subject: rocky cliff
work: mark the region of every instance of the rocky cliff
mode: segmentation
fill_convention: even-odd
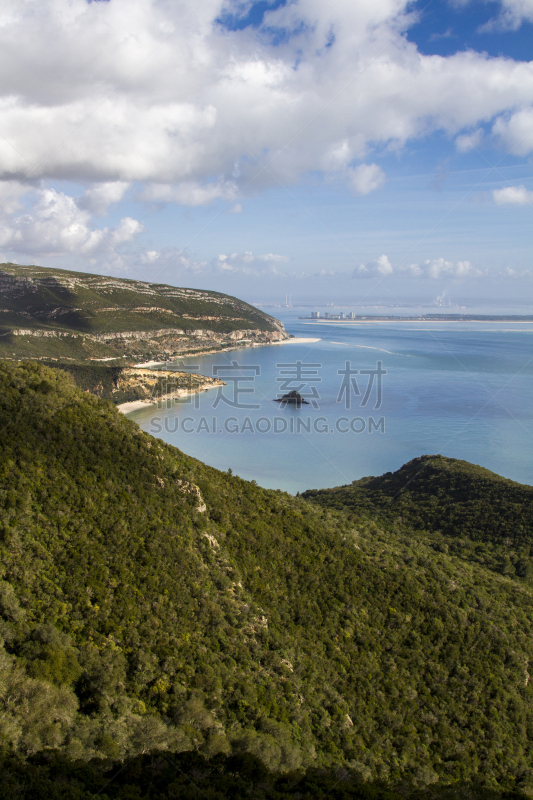
[[[0,358],[68,358],[76,360],[127,358],[142,360],[149,358],[165,358],[233,346],[242,341],[248,344],[265,343],[287,338],[287,334],[281,322],[239,299],[221,293],[40,267],[3,264],[0,268]]]

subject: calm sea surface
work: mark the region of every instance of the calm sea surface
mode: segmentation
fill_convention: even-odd
[[[188,401],[176,401],[170,409],[152,407],[129,414],[142,428],[208,464],[271,488],[292,492],[346,484],[359,477],[393,471],[415,456],[438,453],[472,462],[519,482],[533,485],[533,323],[426,322],[308,323],[297,318],[304,311],[276,310],[289,332],[297,337],[320,337],[318,342],[241,349],[223,354],[184,359],[176,369],[188,368],[226,381],[222,391],[212,389]],[[299,389],[310,403],[299,408],[283,407],[273,400],[290,389]]]

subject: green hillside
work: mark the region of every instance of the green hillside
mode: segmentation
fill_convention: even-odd
[[[12,358],[69,358],[81,361],[92,358],[167,356],[221,346],[249,337],[260,342],[287,337],[282,324],[274,318],[239,299],[220,293],[42,267],[0,264],[0,356]]]
[[[452,787],[471,785],[502,790],[533,787],[533,690],[529,675],[533,652],[533,591],[527,577],[503,574],[434,546],[431,536],[377,514],[333,508],[260,487],[204,465],[143,432],[106,401],[80,391],[66,374],[34,363],[11,365],[0,362],[0,637],[0,740],[9,758],[29,758],[27,781],[40,768],[47,781],[62,771],[41,754],[52,749],[87,787],[93,778],[82,763],[92,758],[128,760],[152,751],[174,753],[179,777],[189,756],[202,791],[196,795],[190,787],[160,796],[146,784],[142,797],[322,797],[388,797],[384,787],[414,787],[432,797],[472,797],[465,789],[457,796]],[[257,769],[263,793],[223,789],[223,775],[249,775]],[[265,768],[285,778],[285,789],[268,794]],[[17,767],[4,756],[4,768],[18,786]],[[367,794],[342,788],[353,779]],[[294,788],[307,774],[307,795]],[[447,461],[450,474],[467,466]],[[142,783],[126,771],[129,783]]]
[[[528,579],[533,578],[533,487],[519,484],[472,464],[438,455],[417,457],[394,473],[360,479],[349,485],[325,490],[311,490],[301,495],[327,508],[347,511],[353,520],[378,518],[389,530],[416,530],[418,538],[423,538],[437,548],[510,576]]]

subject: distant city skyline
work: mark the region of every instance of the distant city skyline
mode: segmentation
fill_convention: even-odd
[[[527,304],[533,300],[533,0],[441,0],[428,4],[419,0],[330,0],[328,4],[305,0],[240,3],[234,0],[185,1],[177,5],[154,0],[44,0],[40,4],[5,0],[0,18],[3,111],[0,126],[0,259],[221,291],[258,303],[274,303],[285,297],[307,303],[345,300],[348,305],[417,303],[468,304]]]

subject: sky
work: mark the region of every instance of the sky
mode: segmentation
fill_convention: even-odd
[[[283,303],[289,294],[293,303],[501,305],[525,306],[533,301],[533,0],[259,0],[3,0],[0,17],[0,260],[84,271],[226,292],[256,303]]]

